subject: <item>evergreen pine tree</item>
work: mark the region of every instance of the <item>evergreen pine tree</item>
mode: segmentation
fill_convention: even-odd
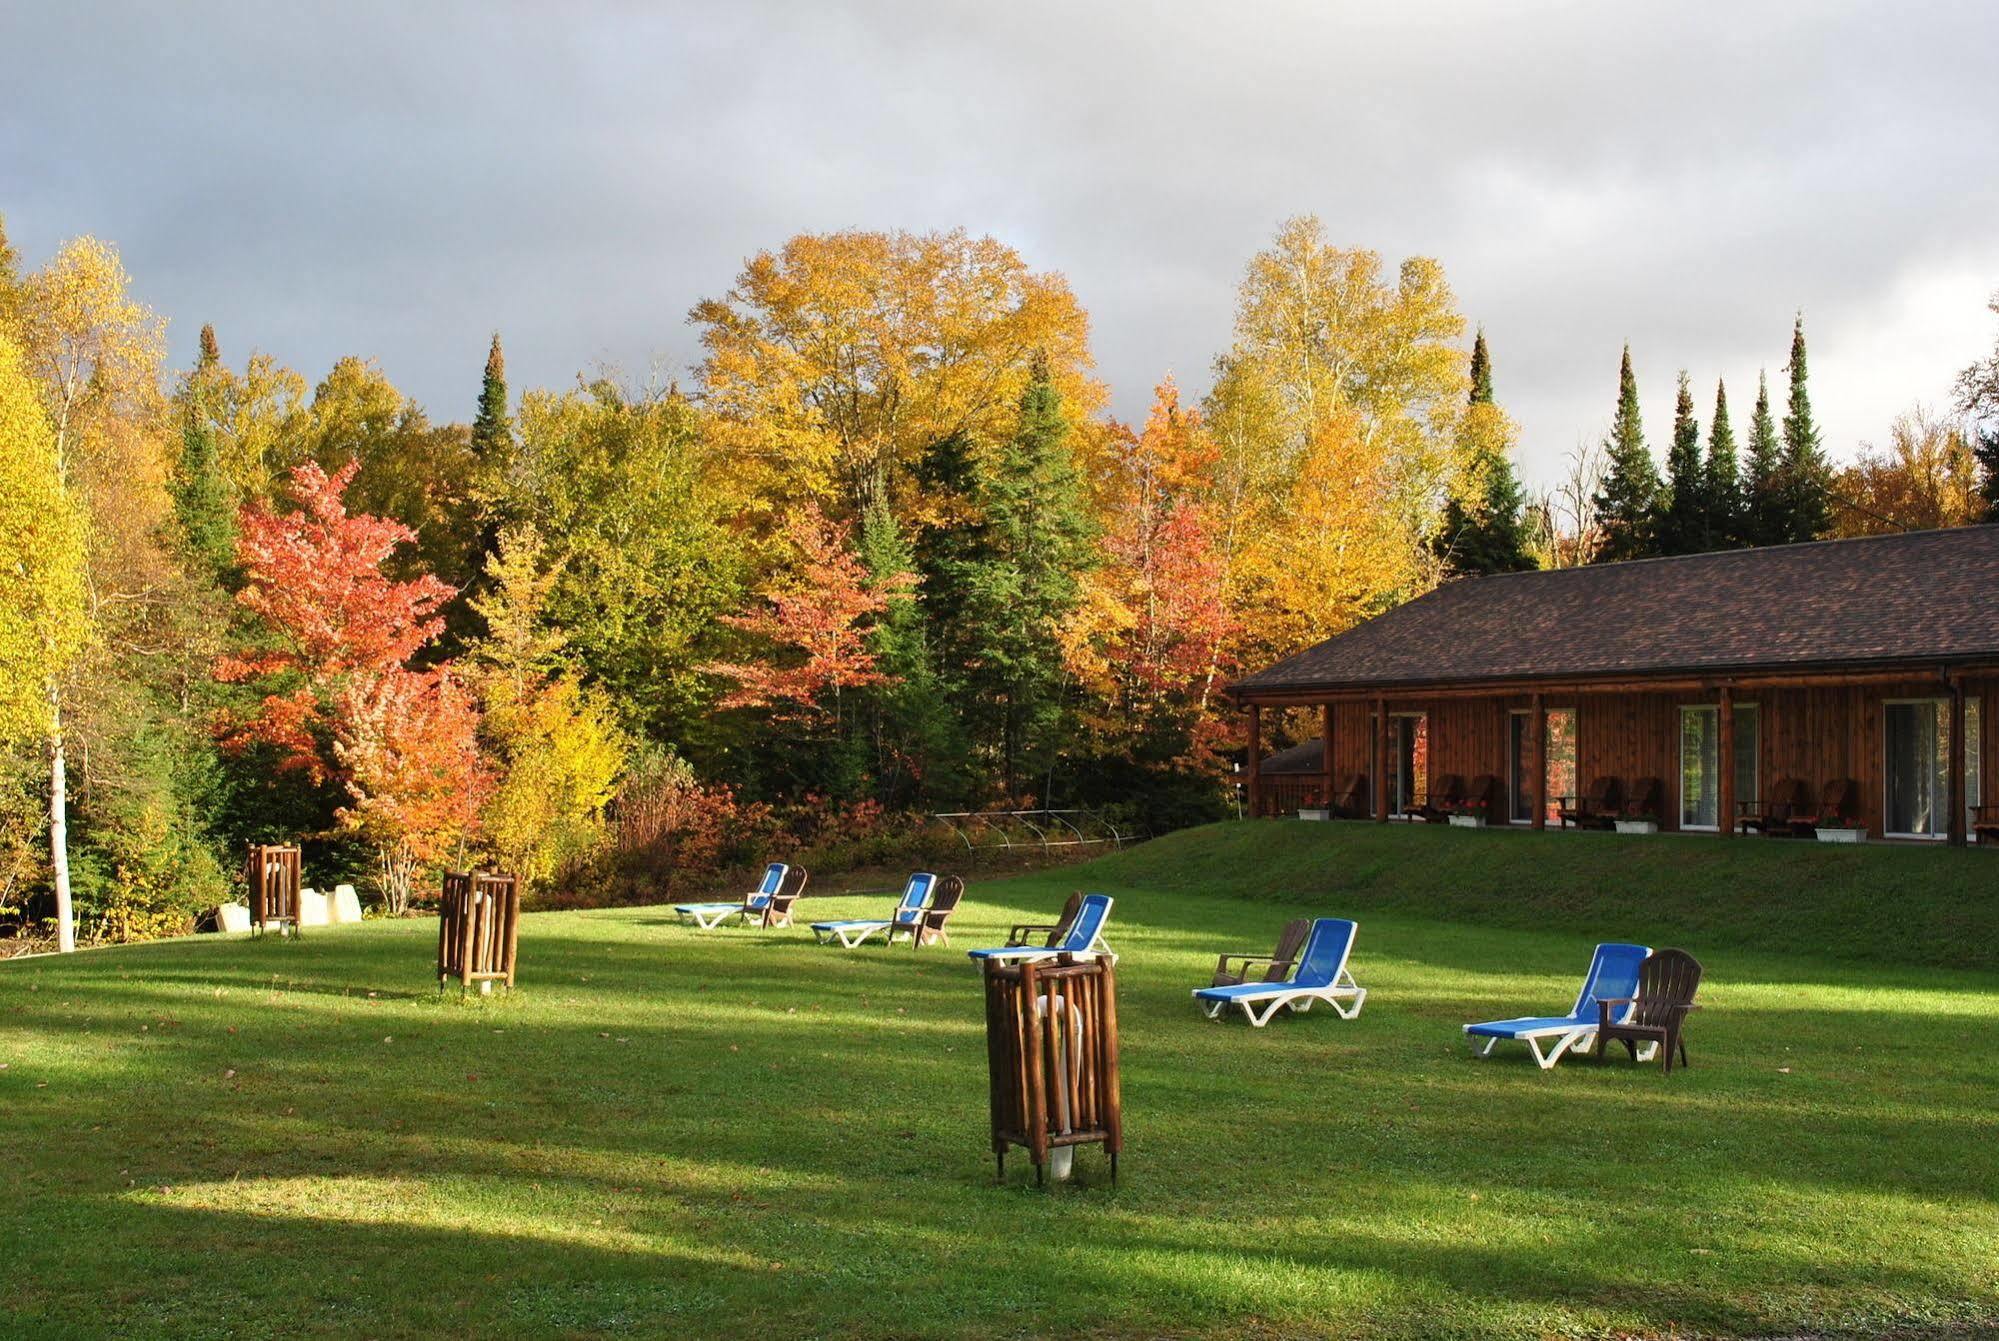
[[[1714,412],[1710,430],[1706,470],[1707,527],[1711,548],[1734,548],[1744,543],[1744,508],[1737,447],[1731,425],[1724,382],[1718,381]]]
[[[1766,375],[1759,371],[1759,388],[1750,427],[1743,509],[1743,538],[1751,546],[1762,546],[1783,543],[1787,535],[1784,499],[1782,493],[1782,451],[1771,409]]]
[[[1979,493],[1984,503],[1984,511],[1980,521],[1987,523],[1999,523],[1999,424],[1991,427],[1981,427],[1976,432],[1972,450],[1978,464],[1980,481]]]
[[[239,580],[235,554],[237,534],[235,501],[232,487],[221,466],[212,429],[197,381],[182,421],[182,455],[169,485],[180,534],[190,557],[218,583],[233,590]]]
[[[492,338],[471,434],[471,442],[475,455],[482,464],[490,463],[496,466],[504,463],[512,443],[512,427],[508,407],[508,394],[500,335],[496,331]]]
[[[1780,492],[1784,503],[1785,541],[1807,541],[1821,538],[1830,530],[1832,469],[1825,456],[1811,410],[1807,385],[1806,345],[1800,316],[1795,324],[1789,366],[1789,401],[1783,423],[1782,485]]]
[[[1448,502],[1435,547],[1451,572],[1459,574],[1484,574],[1530,570],[1537,565],[1527,548],[1523,517],[1524,495],[1510,459],[1505,453],[1481,446],[1474,466],[1483,477],[1483,492],[1470,508],[1455,496]],[[1496,414],[1489,352],[1482,329],[1476,335],[1470,370],[1469,419],[1480,415],[1480,407],[1491,407],[1483,413]]]
[[[1657,553],[1657,536],[1661,507],[1661,485],[1655,464],[1644,439],[1636,381],[1627,344],[1621,365],[1618,404],[1611,433],[1605,443],[1607,468],[1594,500],[1605,539],[1595,561],[1613,561],[1646,557]]]
[[[1660,525],[1659,551],[1664,554],[1690,554],[1703,552],[1711,547],[1708,531],[1709,508],[1706,485],[1706,466],[1701,453],[1700,439],[1688,374],[1683,370],[1679,375],[1672,443],[1668,455],[1669,492]]]
[[[219,343],[213,325],[205,322],[200,331],[196,373],[204,372],[218,365],[220,361]]]
[[[872,770],[884,805],[901,808],[916,799],[956,801],[963,795],[964,736],[951,712],[932,654],[923,603],[916,591],[900,591],[893,595],[867,636],[883,682],[863,691],[869,708],[864,715],[874,758]],[[855,548],[873,583],[886,583],[898,574],[918,572],[920,567],[912,546],[886,504],[875,501],[863,512]]]

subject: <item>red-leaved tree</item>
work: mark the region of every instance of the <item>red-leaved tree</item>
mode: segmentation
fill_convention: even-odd
[[[837,709],[837,695],[844,689],[882,682],[867,637],[870,622],[886,609],[888,602],[915,582],[912,574],[898,574],[885,581],[871,581],[864,566],[848,547],[848,529],[828,521],[816,506],[808,503],[788,514],[783,534],[795,561],[759,589],[760,607],[747,614],[723,617],[725,622],[750,634],[767,648],[766,658],[750,663],[711,663],[706,670],[737,682],[721,701],[722,708],[771,707],[783,714],[808,717]]]

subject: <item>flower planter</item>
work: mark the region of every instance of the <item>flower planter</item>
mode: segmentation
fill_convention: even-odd
[[[1855,844],[1866,842],[1866,830],[1857,828],[1820,827],[1815,829],[1815,834],[1819,842]]]
[[[1448,817],[1448,823],[1452,827],[1475,829],[1483,829],[1487,827],[1487,821],[1484,816],[1455,814]]]
[[[1655,834],[1659,831],[1657,821],[1637,819],[1617,819],[1615,823],[1616,832],[1623,834]]]
[[[1332,818],[1331,811],[1325,808],[1319,808],[1301,807],[1297,812],[1297,818],[1301,820],[1314,821],[1327,821]]]

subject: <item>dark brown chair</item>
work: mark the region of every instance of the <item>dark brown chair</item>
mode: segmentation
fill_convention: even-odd
[[[1464,783],[1462,776],[1455,774],[1444,774],[1428,790],[1421,804],[1415,808],[1415,813],[1428,823],[1444,823],[1453,809],[1463,799]]]
[[[1622,811],[1622,817],[1629,820],[1640,820],[1647,819],[1657,822],[1663,818],[1663,785],[1658,777],[1644,777],[1634,782],[1626,798]]]
[[[1617,776],[1605,775],[1596,778],[1584,796],[1561,798],[1557,811],[1560,827],[1565,828],[1572,824],[1580,828],[1609,828],[1622,808],[1622,782]]]
[[[945,928],[949,918],[962,899],[966,885],[962,878],[952,875],[943,876],[914,926],[911,940],[912,948],[934,943],[949,944]]]
[[[1973,808],[1971,831],[1975,842],[1982,846],[1989,839],[1999,839],[1999,804],[1982,804]]]
[[[1811,838],[1818,827],[1847,827],[1854,822],[1852,818],[1857,808],[1857,784],[1851,779],[1843,778],[1828,781],[1821,790],[1817,807],[1807,806],[1790,817],[1789,824],[1794,836]]]
[[[1666,1073],[1672,1071],[1676,1049],[1682,1066],[1688,1065],[1682,1030],[1686,1014],[1700,1007],[1693,1001],[1703,972],[1700,963],[1682,949],[1655,950],[1640,966],[1636,998],[1599,998],[1599,1020],[1595,1043],[1595,1057],[1601,1060],[1608,1040],[1623,1042],[1634,1062],[1639,1043],[1657,1043]],[[1612,1023],[1614,1008],[1632,1003],[1631,1017],[1620,1023]]]
[[[1010,931],[1005,946],[1010,947],[1028,946],[1037,937],[1042,937],[1039,943],[1042,947],[1053,946],[1066,934],[1080,910],[1084,896],[1083,892],[1077,890],[1068,897],[1056,924],[1016,924]]]
[[[1489,823],[1504,823],[1505,819],[1500,802],[1502,787],[1498,776],[1488,774],[1474,776],[1455,806],[1453,813],[1485,817]]]
[[[1801,779],[1785,778],[1775,784],[1766,798],[1760,801],[1746,800],[1738,803],[1738,826],[1743,832],[1758,831],[1767,836],[1781,836],[1790,833],[1790,818],[1806,810],[1808,803],[1808,787]]]
[[[1336,818],[1365,819],[1371,816],[1367,778],[1362,774],[1351,774],[1334,792],[1332,800],[1332,811]]]
[[[1228,953],[1219,956],[1211,987],[1239,985],[1251,981],[1252,965],[1263,965],[1260,982],[1282,982],[1288,977],[1312,926],[1312,919],[1302,918],[1287,922],[1281,932],[1273,952],[1269,955]]]
[[[791,926],[793,905],[801,897],[809,879],[809,872],[803,866],[793,865],[788,867],[777,892],[766,903],[761,913],[760,925],[765,928],[782,928]],[[746,904],[746,921],[749,910]]]

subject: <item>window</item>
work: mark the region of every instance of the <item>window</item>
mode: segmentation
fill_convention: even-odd
[[[1694,705],[1681,709],[1679,828],[1714,831],[1720,827],[1720,752],[1719,709],[1717,705]],[[1734,706],[1734,792],[1740,801],[1755,798],[1758,793],[1758,713],[1755,705]]]
[[[1950,725],[1949,699],[1888,700],[1884,708],[1884,832],[1892,836],[1940,838],[1948,835]],[[1978,698],[1966,698],[1965,801],[1968,812],[1979,803],[1981,784],[1979,764],[1981,732]]]
[[[1556,820],[1561,798],[1575,793],[1577,758],[1576,713],[1572,707],[1544,711],[1545,752],[1548,776],[1540,800],[1546,820]],[[1513,711],[1509,719],[1508,780],[1508,822],[1525,824],[1532,823],[1536,801],[1533,773],[1531,711]]]
[[[1391,714],[1389,749],[1391,815],[1407,814],[1426,798],[1428,781],[1427,756],[1427,716],[1423,714]]]

